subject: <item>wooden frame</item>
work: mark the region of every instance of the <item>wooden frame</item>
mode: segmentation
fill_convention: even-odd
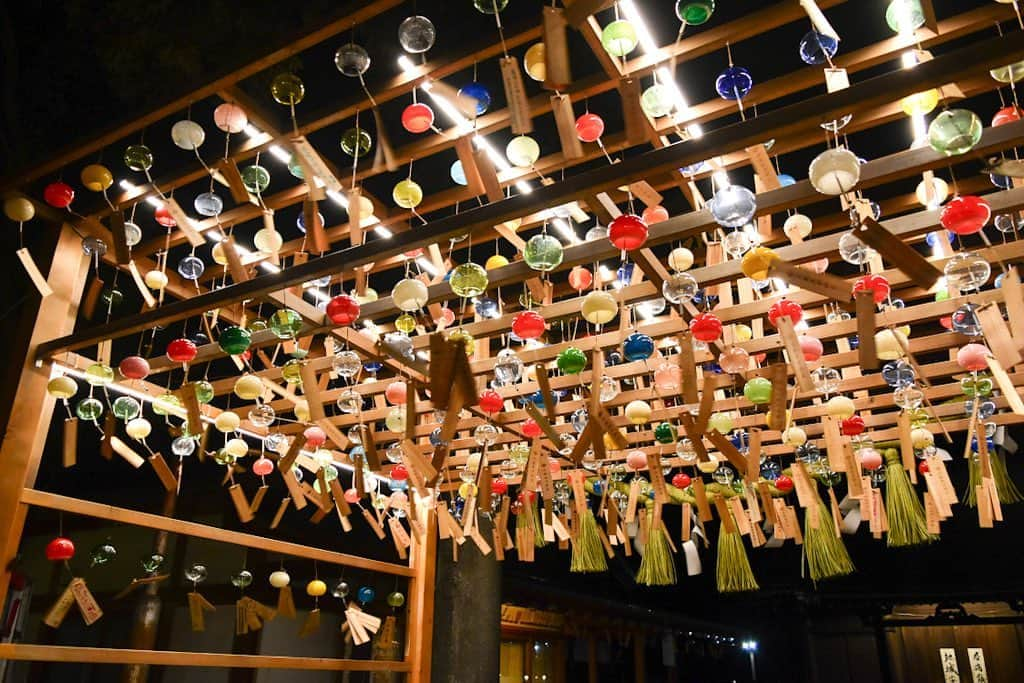
[[[676,169],[735,149],[719,158],[724,169],[750,164],[743,150],[773,138],[782,151],[805,148],[821,123],[848,112],[859,116],[851,131],[895,120],[895,98],[950,83],[963,84],[965,94],[986,92],[995,86],[976,77],[985,70],[1024,58],[1020,33],[949,52],[910,71],[896,71],[735,124],[724,126],[679,146],[667,140],[688,123],[705,123],[731,114],[734,104],[716,100],[695,105],[686,121],[649,120],[644,132],[657,149],[552,185],[398,234],[391,241],[358,244],[267,276],[247,279],[246,263],[234,264],[231,286],[198,294],[173,274],[167,291],[183,300],[112,323],[74,332],[74,323],[89,264],[71,227],[64,225],[48,283],[55,293],[43,301],[18,387],[18,399],[0,455],[8,470],[0,481],[0,544],[6,568],[17,550],[28,507],[36,506],[409,578],[409,618],[404,660],[388,662],[0,644],[0,658],[42,661],[405,672],[412,681],[430,680],[436,517],[428,511],[423,540],[414,539],[408,567],[56,495],[34,489],[34,480],[54,402],[44,391],[52,363],[81,348],[217,309],[227,320],[240,321],[248,300],[266,300],[293,307],[305,318],[304,337],[321,334],[350,343],[366,355],[381,359],[395,372],[425,383],[426,368],[347,330],[335,330],[314,307],[287,290],[319,276],[373,264],[376,269],[396,268],[402,253],[466,233],[491,236],[495,225],[520,217],[536,225],[545,208],[617,191],[621,184],[649,178],[655,189],[686,185]],[[188,100],[216,95],[228,102],[245,98],[236,83],[281,59],[400,4],[395,0],[358,3],[343,17],[263,59],[220,78],[189,96]],[[804,17],[797,3],[786,3],[678,42],[664,52],[685,61]],[[950,160],[929,149],[917,149],[877,159],[863,166],[859,188],[869,188],[947,165]],[[580,26],[606,73],[576,83],[566,95],[575,101],[614,88],[622,75],[645,76],[659,65],[649,56],[619,66],[601,51],[593,18]],[[886,402],[868,392],[878,387],[878,377],[848,373],[843,383],[877,440],[898,437],[897,420]],[[1010,8],[992,5],[939,22],[930,10],[928,28],[918,36],[925,47],[956,40],[1012,15]],[[885,271],[896,290],[915,306],[880,316],[889,326],[925,320],[951,312],[967,298],[921,304],[929,295],[896,270]],[[379,102],[397,98],[423,82],[457,72],[475,60],[499,54],[493,44],[473,54],[421,67],[392,79],[377,96]],[[615,378],[632,377],[638,385],[606,404],[616,410],[632,399],[654,397],[654,419],[668,419],[685,405],[652,392],[646,362],[600,370]],[[717,229],[705,212],[695,211],[652,227],[646,248],[702,235]],[[656,296],[667,273],[648,250],[637,256],[638,272],[618,296],[623,306]],[[185,107],[180,98],[145,117],[30,172],[24,178],[35,178]],[[808,182],[758,193],[758,214],[763,217],[822,200]],[[915,43],[899,35],[844,56],[838,62],[852,73],[878,67]],[[245,104],[265,133],[234,152],[232,161],[243,160],[288,138],[254,102]],[[798,264],[836,253],[838,232],[777,249],[779,257]],[[751,103],[781,99],[818,85],[818,73],[808,71],[764,84]],[[700,284],[733,295],[730,282],[742,278],[738,261],[730,259],[693,270]],[[986,130],[975,154],[995,153],[1024,142],[1024,121]],[[884,227],[902,239],[913,240],[936,227],[935,211],[886,220]],[[567,248],[560,270],[616,256],[617,250],[601,240]],[[449,469],[464,465],[473,443],[468,432],[484,418],[478,409],[461,421],[446,464]],[[506,454],[501,445],[521,438],[526,411],[510,409],[499,419],[506,432],[487,456],[495,469]],[[681,334],[690,309],[635,326],[659,340]],[[448,130],[445,135],[396,150],[399,162],[452,148],[457,142]],[[763,314],[776,298],[757,300],[752,297],[722,311],[725,324]],[[594,353],[618,344],[631,327],[625,319],[617,330],[606,329],[576,345]],[[492,270],[491,286],[520,284],[536,277],[523,262]],[[825,410],[814,402],[817,392],[795,392],[793,415],[797,419],[819,418]],[[1024,209],[1024,187],[989,196],[997,213]],[[359,102],[326,113],[301,127],[304,134],[342,120],[359,110]],[[571,431],[565,417],[586,402],[569,400],[546,409],[556,433]],[[780,335],[763,334],[737,345],[751,352],[782,352]],[[950,431],[969,428],[960,407],[940,405],[934,412]],[[953,360],[924,364],[922,374],[929,380],[947,379],[960,372]],[[266,199],[273,209],[305,200],[308,186],[298,185]],[[465,327],[488,339],[510,323],[510,314],[495,320],[476,320]],[[853,320],[816,326],[822,339],[840,339],[857,331]],[[386,409],[381,400],[386,381],[358,386],[378,404],[362,418],[381,419]],[[576,314],[581,300],[563,298],[546,309],[551,322]],[[566,343],[523,352],[527,364],[549,364]],[[793,292],[814,319],[823,318],[825,298],[806,292]],[[910,343],[909,353],[927,353],[949,347],[946,341],[927,336]],[[483,133],[506,129],[509,111],[491,113],[478,122]],[[383,317],[395,312],[390,296],[364,306],[364,317]],[[222,216],[224,226],[252,220],[259,210],[244,205]],[[472,190],[454,190],[430,202],[430,211],[472,197]],[[105,210],[82,221],[81,230],[106,238]],[[630,445],[655,454],[649,429],[628,432]],[[763,454],[783,454],[778,430],[763,430]],[[408,431],[426,455],[430,425],[419,419]],[[429,286],[429,305],[450,298],[449,286],[436,277]],[[501,393],[507,401],[525,396],[546,383],[524,382]],[[936,404],[954,395],[954,384],[935,384],[924,392]],[[588,371],[577,378],[552,377],[550,388],[569,389],[596,376]],[[194,169],[160,184],[168,189],[202,178],[206,170]],[[530,26],[509,37],[507,45],[519,46],[539,37],[540,29]],[[559,153],[538,161],[537,171],[546,172],[572,163]],[[487,347],[470,365],[477,377],[494,369]],[[164,241],[153,240],[140,248],[135,257],[140,270],[153,265],[147,256]],[[156,189],[145,185],[120,195],[118,206],[149,196]],[[311,355],[307,380],[330,367],[330,357]],[[326,229],[327,240],[336,243],[352,236],[348,224]],[[824,360],[848,368],[857,354],[842,349]],[[1020,241],[998,252],[1006,260],[1024,260]],[[1002,303],[1002,291],[992,290],[972,298],[971,302]],[[533,116],[549,110],[547,94],[528,103]],[[618,150],[631,145],[625,134],[612,134],[607,149]],[[420,400],[409,414],[417,418],[434,410],[430,401]],[[410,217],[405,211],[390,211],[382,223],[391,226]],[[356,417],[323,418],[326,427],[353,425]],[[502,186],[528,176],[527,170],[502,173]],[[213,343],[200,351],[202,361],[224,356]],[[1024,421],[1024,416],[1002,412],[994,421],[1003,424]],[[269,334],[256,334],[256,349],[278,342]],[[1015,386],[1024,385],[1024,374],[1018,366],[1010,375]],[[256,373],[266,380],[277,380],[277,367]],[[748,413],[736,425],[754,426],[759,417]],[[171,369],[170,362],[152,359],[155,372]],[[10,576],[0,571],[0,596],[6,593]],[[359,179],[381,172],[370,166],[356,171]],[[846,0],[818,0],[823,9],[843,4]],[[729,405],[749,409],[750,403],[735,397]],[[589,150],[577,163],[599,157],[598,150]],[[842,226],[841,215],[827,219],[832,229]],[[623,428],[629,421],[617,414],[611,422]],[[45,209],[39,213],[60,221],[64,216]],[[226,382],[216,382],[217,394],[231,390]],[[333,400],[336,390],[324,390],[320,399]],[[285,254],[299,250],[298,240],[286,246]],[[818,426],[807,427],[812,439],[821,435]],[[434,266],[448,267],[435,250]],[[273,403],[287,410],[290,398]],[[426,336],[413,343],[421,350]]]

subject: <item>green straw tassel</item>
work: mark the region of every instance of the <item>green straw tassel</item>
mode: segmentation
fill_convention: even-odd
[[[937,537],[928,533],[924,508],[902,465],[899,452],[895,449],[887,449],[885,453],[886,469],[886,487],[885,506],[889,524],[889,530],[887,536],[887,545],[891,547],[906,547],[933,542]]]
[[[546,543],[543,534],[543,528],[536,496],[533,496],[532,500],[525,504],[530,506],[533,518],[534,543],[536,548],[540,548],[544,547]],[[521,513],[517,517],[516,523],[518,528],[526,528],[527,524],[525,514]]]
[[[576,538],[572,540],[572,547],[570,571],[574,573],[589,573],[604,572],[608,570],[607,560],[601,540],[593,512],[588,508],[580,521],[580,527]]]
[[[804,523],[804,552],[812,581],[816,582],[823,580],[851,574],[855,569],[844,543],[835,533],[831,512],[816,493],[819,523],[817,528],[812,527],[809,515],[805,514]]]
[[[719,529],[718,544],[718,555],[716,571],[717,587],[718,591],[722,593],[753,591],[758,590],[759,586],[753,574],[741,536],[737,531],[727,532],[723,526]]]
[[[638,584],[648,586],[658,586],[675,585],[677,581],[675,565],[666,537],[660,526],[654,527],[653,523],[649,525],[647,543],[643,550],[642,559],[636,578]]]
[[[1020,502],[1024,497],[1009,475],[1006,464],[1004,454],[990,449],[989,454],[992,473],[998,498],[1001,505],[1007,505]],[[976,486],[982,484],[979,458],[975,455],[969,459],[969,485],[963,497],[967,506],[972,508],[976,507]]]

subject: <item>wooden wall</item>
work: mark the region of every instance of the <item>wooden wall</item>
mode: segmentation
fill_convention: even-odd
[[[885,635],[893,683],[944,683],[938,648],[955,648],[961,679],[962,683],[972,683],[966,648],[983,648],[989,683],[1016,683],[1024,680],[1024,625],[995,624],[989,625],[939,626],[906,626],[885,628]]]

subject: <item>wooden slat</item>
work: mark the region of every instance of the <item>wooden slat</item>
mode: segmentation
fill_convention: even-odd
[[[302,558],[400,576],[411,576],[413,571],[404,566],[277,540],[168,517],[161,516],[73,498],[32,489],[25,489],[21,496],[21,503],[110,521],[121,524],[127,524],[252,548]]]
[[[542,23],[542,37],[545,48],[545,74],[544,87],[550,90],[563,90],[572,83],[566,27],[566,19],[563,11],[554,7],[545,6],[543,10]]]
[[[286,669],[318,671],[361,671],[408,672],[412,666],[405,661],[342,659],[173,651],[21,644],[0,643],[0,658],[17,661],[168,666],[261,669]]]

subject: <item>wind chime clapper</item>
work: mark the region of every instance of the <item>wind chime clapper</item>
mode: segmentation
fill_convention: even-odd
[[[449,442],[457,430],[460,412],[464,408],[475,405],[478,401],[477,386],[469,365],[464,339],[449,340],[440,333],[436,333],[430,336],[430,376],[431,398],[435,407],[445,410],[445,417],[441,427],[440,442]]]

